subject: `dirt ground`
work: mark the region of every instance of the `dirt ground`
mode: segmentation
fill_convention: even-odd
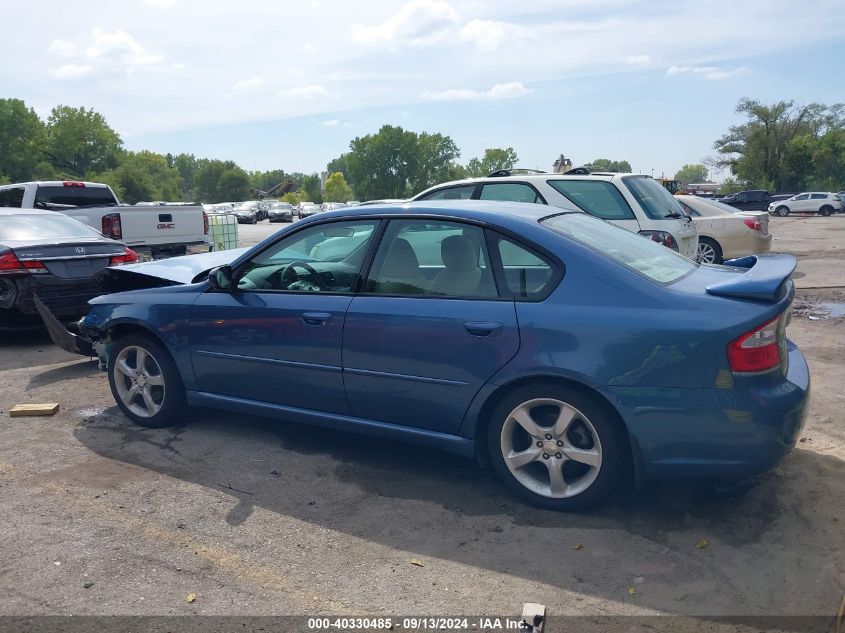
[[[687,485],[654,485],[639,493],[620,493],[599,508],[581,514],[559,514],[533,509],[514,499],[473,462],[413,446],[211,411],[196,411],[177,428],[150,431],[133,426],[116,410],[105,378],[92,363],[60,351],[42,333],[5,339],[0,348],[0,410],[25,402],[61,402],[55,417],[0,418],[0,494],[3,518],[0,534],[0,615],[113,614],[393,614],[519,614],[525,601],[543,602],[552,614],[835,615],[845,590],[843,551],[845,528],[845,318],[832,317],[826,303],[845,300],[845,214],[828,218],[771,218],[775,250],[794,252],[801,260],[796,280],[808,309],[796,311],[788,333],[808,357],[813,383],[810,410],[800,443],[781,465],[743,495],[725,495]],[[268,233],[280,227],[259,225],[248,230]]]

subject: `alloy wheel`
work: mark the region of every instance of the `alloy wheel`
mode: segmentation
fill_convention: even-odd
[[[598,433],[588,418],[580,411],[568,403],[553,398],[539,398],[523,402],[513,409],[507,417],[501,431],[500,446],[505,465],[516,480],[527,489],[549,499],[561,499],[577,496],[589,488],[596,479],[602,466],[602,447]]]
[[[132,345],[122,349],[115,360],[114,367],[114,383],[120,399],[124,406],[138,416],[144,418],[151,418],[161,411],[165,397],[165,381],[160,365],[153,355],[147,350],[139,346]]]
[[[698,246],[697,258],[699,262],[711,264],[715,262],[716,258],[716,252],[712,245],[703,241],[699,241]]]

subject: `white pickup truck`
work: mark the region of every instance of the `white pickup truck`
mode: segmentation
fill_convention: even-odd
[[[0,207],[32,208],[56,211],[66,214],[92,227],[106,236],[123,242],[138,252],[142,259],[185,255],[189,246],[194,250],[209,250],[212,244],[208,234],[208,219],[201,205],[133,206],[121,205],[111,188],[105,184],[75,181],[38,181],[4,185],[0,186]]]

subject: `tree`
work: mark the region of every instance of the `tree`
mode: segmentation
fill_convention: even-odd
[[[299,205],[302,200],[300,192],[288,192],[281,196],[280,200],[286,202],[287,202],[293,206]]]
[[[193,200],[196,196],[194,189],[194,181],[195,175],[202,162],[196,158],[193,154],[181,153],[175,156],[167,155],[169,164],[179,172],[181,193],[183,200]]]
[[[303,196],[302,200],[308,200],[318,204],[323,202],[321,187],[321,181],[318,174],[312,174],[305,177],[302,182],[301,191]]]
[[[107,123],[103,116],[91,109],[57,106],[52,110],[48,120],[46,132],[47,140],[47,154],[52,164],[58,171],[77,178],[83,178],[91,172],[101,172],[116,167],[122,146],[122,139]]]
[[[599,171],[628,173],[633,172],[630,163],[626,160],[618,161],[605,158],[600,158],[591,162],[587,167],[591,171]]]
[[[328,202],[345,202],[352,199],[352,191],[341,172],[334,172],[329,175],[326,181],[323,199]]]
[[[702,164],[686,164],[675,174],[674,179],[679,181],[684,186],[693,183],[701,183],[706,182],[708,175],[708,167]]]
[[[267,191],[282,182],[288,177],[283,170],[279,169],[265,171],[257,171],[249,172],[250,186],[258,190]]]
[[[139,201],[160,200],[173,201],[182,198],[181,178],[179,172],[165,156],[145,150],[140,152],[122,152],[117,168],[92,176],[96,180],[111,185],[122,201],[133,204]]]
[[[15,182],[30,180],[36,175],[42,177],[51,175],[52,169],[46,161],[44,153],[46,142],[46,129],[44,124],[32,108],[27,108],[25,103],[18,99],[0,99],[0,178]]]
[[[204,202],[239,201],[247,199],[249,192],[249,177],[247,173],[232,161],[204,160],[194,176],[196,194],[199,199]]]
[[[329,174],[339,172],[343,175],[346,182],[350,187],[354,187],[353,181],[350,174],[347,159],[347,154],[345,153],[339,156],[328,163],[326,169]]]
[[[364,200],[387,198],[406,198],[409,193],[409,182],[416,172],[418,155],[417,150],[417,135],[398,126],[383,125],[377,133],[355,138],[350,144],[350,151],[347,155],[347,162],[350,174],[355,185],[357,195]]]
[[[769,106],[755,100],[743,98],[736,107],[736,113],[744,116],[746,122],[731,126],[726,134],[715,141],[714,147],[720,154],[720,166],[729,168],[735,177],[756,187],[780,191],[790,186],[790,181],[794,181],[796,175],[790,172],[785,160],[790,143],[798,137],[808,135],[814,139],[843,128],[843,104],[835,104],[831,106],[815,103],[799,106],[792,101],[780,101]],[[789,160],[794,164],[794,158]]]
[[[416,169],[410,179],[410,193],[417,193],[449,179],[450,173],[455,164],[454,160],[460,156],[460,152],[454,141],[449,137],[438,133],[432,134],[424,132],[417,136],[416,143]]]
[[[479,177],[486,176],[495,171],[503,169],[512,169],[518,160],[518,156],[512,147],[506,148],[487,148],[481,158],[476,157],[471,159],[466,165],[465,169],[467,177]]]

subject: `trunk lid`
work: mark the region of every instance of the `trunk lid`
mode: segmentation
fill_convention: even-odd
[[[62,244],[40,245],[34,244],[18,245],[12,249],[19,261],[37,261],[43,263],[49,273],[61,279],[72,279],[90,277],[108,266],[112,256],[122,254],[125,250],[122,245],[103,241],[91,241],[81,240]]]

